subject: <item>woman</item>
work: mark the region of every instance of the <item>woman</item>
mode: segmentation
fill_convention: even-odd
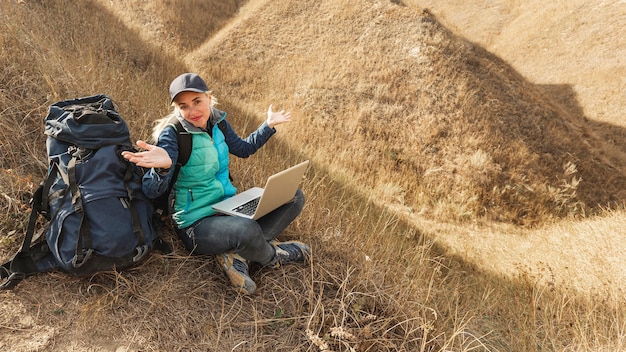
[[[185,130],[191,134],[193,148],[188,162],[180,168],[172,190],[174,194],[174,205],[170,212],[178,234],[187,249],[196,254],[215,255],[233,285],[242,293],[253,294],[257,286],[249,276],[248,263],[256,262],[264,266],[276,267],[285,263],[303,261],[310,255],[310,247],[298,241],[279,242],[274,240],[301,212],[305,201],[302,191],[298,190],[293,200],[256,221],[235,216],[218,216],[210,206],[235,194],[236,190],[229,178],[229,153],[245,159],[263,146],[276,131],[274,127],[291,121],[291,113],[283,111],[275,112],[270,104],[266,119],[257,130],[244,139],[238,136],[225,119],[226,113],[215,108],[216,100],[203,79],[195,73],[185,73],[174,79],[170,86],[170,96],[174,111],[160,122],[155,129],[156,146],[138,140],[137,145],[145,151],[139,152],[123,152],[124,157],[142,167],[149,168],[143,179],[143,191],[149,198],[156,198],[167,190],[178,156],[177,134],[173,125],[176,120],[180,121]],[[223,128],[217,127],[222,120]]]

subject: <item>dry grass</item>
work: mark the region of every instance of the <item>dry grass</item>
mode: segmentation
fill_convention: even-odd
[[[329,165],[334,176],[357,181],[374,200],[383,199],[391,188],[406,211],[448,221],[483,219],[531,225],[566,216],[580,216],[596,212],[599,207],[623,202],[624,177],[596,146],[601,142],[589,137],[586,127],[559,114],[559,109],[543,97],[540,91],[494,55],[451,34],[429,14],[398,6],[366,1],[368,5],[340,3],[285,3],[261,8],[255,16],[245,19],[229,32],[230,36],[210,49],[221,55],[208,55],[200,48],[193,53],[195,67],[215,82],[217,91],[238,100],[239,105],[258,111],[270,102],[279,101],[294,108],[301,120],[285,129],[293,141],[318,162]],[[602,190],[594,186],[606,179],[612,179]],[[281,21],[280,27],[262,25]],[[305,37],[296,33],[312,33]]]
[[[477,231],[476,242],[486,238],[496,227],[493,246],[511,247],[544,231],[547,238],[568,230],[575,236],[617,228],[622,214],[615,210],[591,222],[571,220],[602,212],[600,205],[623,202],[624,178],[618,163],[605,154],[580,120],[571,120],[536,88],[494,55],[451,34],[429,13],[379,1],[196,2],[174,1],[26,1],[0,2],[0,83],[1,139],[0,208],[7,215],[0,217],[0,256],[7,259],[19,246],[29,193],[46,170],[42,121],[47,106],[56,100],[104,92],[110,95],[128,121],[134,138],[147,138],[153,120],[168,112],[166,87],[171,78],[184,71],[197,71],[207,78],[238,131],[250,131],[258,125],[269,102],[293,111],[298,120],[280,128],[279,134],[252,159],[233,162],[234,173],[242,188],[259,183],[266,175],[308,157],[314,161],[303,187],[308,198],[306,210],[283,237],[299,238],[311,244],[314,254],[311,264],[270,271],[252,269],[259,288],[254,297],[235,296],[211,258],[189,257],[174,238],[175,256],[154,255],[139,268],[123,273],[104,273],[81,279],[57,273],[31,277],[12,292],[3,292],[0,348],[18,351],[490,351],[606,351],[624,348],[626,322],[620,287],[605,277],[606,285],[586,294],[564,278],[564,266],[512,260],[516,270],[503,271],[494,260],[492,271],[473,253],[462,254],[441,237],[454,238],[460,246],[468,240],[458,235]],[[545,257],[561,255],[554,250]]]
[[[626,82],[622,80],[625,70],[622,58],[626,55],[626,48],[619,38],[626,36],[626,19],[624,15],[624,2],[618,1],[584,2],[580,1],[552,1],[548,3],[532,0],[521,2],[510,0],[495,0],[490,2],[451,0],[444,3],[430,0],[405,0],[408,5],[418,7],[429,7],[446,26],[450,26],[470,40],[478,43],[510,63],[531,81],[539,83],[546,88],[545,93],[575,116],[585,117],[605,125],[607,133],[616,130],[610,126],[624,126],[623,113],[626,109],[626,104],[618,92],[626,89]],[[607,144],[622,149],[618,140],[606,139]],[[542,30],[536,30],[539,23]],[[483,20],[476,21],[477,16]]]

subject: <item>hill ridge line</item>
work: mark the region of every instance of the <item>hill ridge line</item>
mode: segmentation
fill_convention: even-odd
[[[193,51],[187,54],[183,59],[184,64],[192,71],[197,69],[196,64],[198,58],[203,56],[202,54],[210,51],[226,38],[227,38],[230,33],[259,9],[268,3],[270,0],[252,0],[241,7],[238,15],[211,37]]]

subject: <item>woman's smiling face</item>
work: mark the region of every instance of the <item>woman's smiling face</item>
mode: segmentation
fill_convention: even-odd
[[[198,128],[207,128],[207,123],[210,117],[211,107],[211,95],[208,93],[201,93],[189,91],[179,93],[175,98],[174,104],[181,114],[183,118]]]

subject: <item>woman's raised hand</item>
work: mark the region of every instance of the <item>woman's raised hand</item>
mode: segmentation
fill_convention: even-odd
[[[267,122],[267,123],[271,129],[278,125],[284,123],[286,123],[291,121],[291,112],[286,112],[285,110],[277,111],[278,112],[272,111],[272,105],[270,105],[267,114],[268,115]]]
[[[146,143],[145,141],[140,140],[136,143],[138,147],[145,150],[140,152],[134,152],[126,151],[122,152],[122,156],[126,159],[136,164],[141,167],[150,168],[170,168],[172,164],[172,161],[167,152],[163,148]]]

